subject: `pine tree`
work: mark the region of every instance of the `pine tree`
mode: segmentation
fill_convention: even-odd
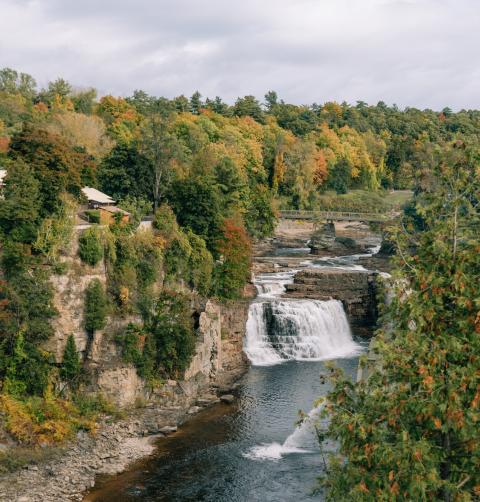
[[[375,345],[381,364],[367,380],[354,384],[344,379],[337,370],[333,370],[335,386],[327,397],[326,410],[331,419],[327,435],[338,442],[338,452],[332,455],[322,484],[326,489],[328,500],[376,501],[423,500],[466,501],[477,500],[480,495],[480,300],[478,289],[480,275],[479,204],[480,184],[475,160],[470,159],[461,144],[445,152],[427,191],[417,199],[416,213],[423,223],[421,232],[411,219],[404,221],[402,233],[397,232],[396,243],[399,269],[394,278],[394,298],[383,319],[384,327],[377,336]]]
[[[62,365],[60,371],[61,378],[69,384],[71,388],[76,388],[78,385],[78,379],[81,369],[81,363],[73,335],[69,335],[64,349]]]
[[[89,334],[93,334],[96,330],[100,330],[105,326],[108,304],[106,295],[102,285],[98,279],[93,279],[89,284],[86,290],[85,301],[85,328]]]

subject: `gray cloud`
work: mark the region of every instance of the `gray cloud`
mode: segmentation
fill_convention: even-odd
[[[363,100],[372,103],[382,100],[404,106],[438,109],[448,105],[454,108],[480,108],[480,63],[478,58],[480,9],[477,0],[260,0],[95,0],[0,0],[0,66],[10,66],[32,74],[43,85],[61,75],[77,86],[94,85],[102,93],[128,95],[140,88],[150,93],[172,97],[183,93],[187,95],[198,89],[206,96],[220,95],[230,102],[240,95],[253,94],[260,98],[268,89],[275,89],[284,100],[296,103]]]

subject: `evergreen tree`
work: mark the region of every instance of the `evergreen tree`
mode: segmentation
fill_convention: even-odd
[[[89,284],[86,290],[85,299],[85,317],[84,322],[85,328],[88,333],[92,334],[96,331],[101,329],[105,326],[108,306],[107,299],[104,289],[101,283],[98,279],[93,279]]]
[[[479,206],[480,183],[474,161],[459,146],[443,153],[434,178],[430,177],[427,189],[417,200],[416,210],[423,220],[423,230],[419,232],[408,218],[403,226],[408,232],[398,233],[395,242],[399,257],[399,270],[394,280],[394,298],[383,319],[384,327],[377,336],[374,346],[382,365],[365,381],[353,384],[335,371],[335,388],[328,396],[326,408],[331,418],[328,436],[338,442],[339,450],[331,459],[323,484],[327,489],[328,500],[382,501],[413,500],[474,501],[480,497],[480,307],[478,288],[480,273]]]
[[[39,197],[39,183],[35,178],[32,170],[26,163],[21,160],[17,160],[10,165],[5,181],[5,186],[3,192],[4,198],[0,200],[0,229],[8,240],[25,243],[30,243],[35,240],[37,230],[39,222],[39,214],[41,203]]]
[[[81,369],[81,363],[73,335],[69,335],[64,350],[62,364],[60,371],[61,378],[69,384],[72,389],[78,388],[78,379]]]
[[[192,96],[191,95],[190,102],[190,109],[191,113],[196,114],[198,115],[203,105],[201,99],[201,94],[197,91],[196,90]]]

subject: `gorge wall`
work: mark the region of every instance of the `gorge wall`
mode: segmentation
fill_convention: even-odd
[[[152,391],[138,375],[134,366],[123,361],[120,347],[115,339],[129,323],[141,323],[140,317],[135,315],[110,315],[104,329],[96,331],[93,336],[89,335],[84,328],[84,307],[85,291],[91,280],[98,279],[104,286],[107,280],[105,267],[102,261],[95,268],[85,264],[78,258],[78,233],[68,253],[61,258],[65,266],[65,273],[61,275],[53,275],[51,279],[54,292],[54,303],[59,315],[52,321],[55,333],[45,344],[43,348],[53,353],[57,362],[61,362],[68,336],[72,334],[83,360],[88,390],[94,393],[100,393],[120,407],[133,406],[137,400],[159,400],[168,405],[177,404],[185,397],[192,397],[204,390],[212,382],[225,379],[240,373],[246,368],[246,360],[243,351],[243,339],[248,312],[248,300],[241,300],[220,304],[210,300],[196,303],[196,343],[194,355],[181,383],[169,380],[159,389]]]

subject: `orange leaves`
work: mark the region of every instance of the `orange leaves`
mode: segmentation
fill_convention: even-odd
[[[316,154],[314,159],[315,163],[315,169],[313,175],[313,180],[316,185],[320,185],[326,180],[328,173],[328,166],[326,158],[324,153],[322,150],[318,150]]]
[[[358,487],[360,491],[360,492],[365,493],[371,493],[363,480],[359,483]]]
[[[433,377],[431,375],[427,375],[423,380],[423,384],[427,389],[431,390],[432,386],[433,388],[434,381]]]
[[[480,400],[480,384],[477,388],[477,390],[473,399],[471,402],[470,407],[473,409],[477,409],[479,408]]]
[[[395,496],[399,494],[400,490],[400,488],[398,482],[394,482],[390,487],[390,492]]]
[[[10,142],[10,138],[7,136],[1,136],[0,139],[0,153],[6,153],[8,150]]]
[[[475,332],[480,334],[480,311],[478,311],[475,320]]]
[[[442,425],[442,423],[440,419],[438,418],[433,418],[433,422],[436,429],[441,429]]]
[[[422,458],[422,455],[420,451],[419,450],[415,450],[413,454],[413,457],[416,461],[420,462]]]

